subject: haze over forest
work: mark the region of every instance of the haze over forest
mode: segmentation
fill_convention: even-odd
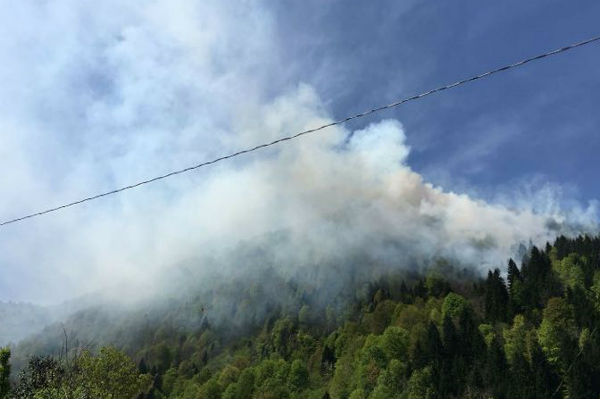
[[[0,227],[0,345],[11,349],[0,357],[0,397],[117,395],[151,397],[391,397],[537,397],[557,392],[569,398],[598,394],[594,368],[587,375],[579,369],[598,360],[594,324],[600,318],[598,246],[600,189],[597,184],[600,114],[593,111],[599,99],[598,45],[592,44],[552,58],[246,155],[68,209]],[[305,130],[594,35],[600,6],[590,0],[574,10],[557,1],[510,2],[476,8],[467,2],[434,5],[411,1],[379,4],[250,2],[159,0],[137,5],[108,0],[97,4],[66,0],[40,2],[26,0],[0,11],[0,166],[0,219],[6,220],[127,185]],[[494,367],[515,374],[541,375],[539,382],[518,392],[488,382]],[[130,378],[131,391],[96,386],[102,364],[117,364]],[[483,343],[467,354],[449,347],[453,327],[459,340]],[[555,337],[561,316],[568,322],[568,335]],[[276,381],[264,382],[274,369],[288,370]],[[448,386],[448,375],[461,379],[455,390]],[[436,333],[445,358],[436,359]],[[515,344],[528,353],[515,361]]]

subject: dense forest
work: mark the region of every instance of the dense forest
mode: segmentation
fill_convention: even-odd
[[[120,398],[488,398],[600,398],[600,266],[600,237],[581,236],[571,240],[562,236],[544,248],[531,247],[519,263],[509,260],[506,271],[492,270],[483,278],[452,269],[448,264],[432,268],[423,275],[389,274],[371,282],[350,300],[345,300],[344,312],[337,306],[319,306],[305,290],[288,280],[281,288],[297,294],[292,306],[271,306],[241,329],[223,322],[213,323],[201,300],[187,305],[197,320],[186,330],[178,330],[164,325],[148,323],[127,335],[127,329],[114,336],[112,345],[85,345],[79,340],[69,344],[66,330],[59,353],[50,354],[30,343],[28,357],[11,372],[11,347],[0,351],[0,398],[88,398],[95,397]],[[257,287],[248,287],[237,292],[247,300],[236,307],[237,311],[252,306]],[[92,317],[87,312],[77,316],[82,320]]]

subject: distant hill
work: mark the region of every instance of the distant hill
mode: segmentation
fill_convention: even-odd
[[[39,333],[47,326],[65,320],[71,315],[77,311],[91,306],[94,301],[94,297],[90,295],[86,295],[81,297],[63,302],[57,305],[46,306],[38,305],[26,302],[4,302],[0,301],[0,346],[11,344],[15,344],[26,338]]]
[[[44,307],[28,303],[0,302],[0,346],[17,341],[35,332],[39,332],[43,327],[54,321],[48,309]]]

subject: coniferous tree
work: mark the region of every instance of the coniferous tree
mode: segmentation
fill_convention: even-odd
[[[429,361],[433,364],[437,366],[440,362],[443,355],[443,345],[439,333],[437,326],[431,321],[428,326],[426,344],[426,351]]]
[[[408,289],[404,280],[403,280],[400,287],[400,293],[399,298],[400,302],[404,303],[408,303],[410,295],[409,289]]]
[[[533,379],[533,397],[540,398],[549,398],[553,397],[554,393],[558,386],[559,380],[557,373],[552,368],[548,362],[536,338],[530,341],[531,363],[531,371]]]
[[[426,298],[427,296],[427,288],[423,279],[419,279],[418,281],[413,288],[413,295],[416,297]]]
[[[599,379],[600,371],[598,362],[593,360],[598,358],[599,350],[597,339],[595,342],[587,329],[582,332],[580,343],[581,347],[571,362],[565,377],[565,389],[568,394],[569,398],[586,398],[595,397],[600,390],[600,383]]]
[[[530,367],[523,353],[517,353],[513,358],[510,368],[510,381],[507,386],[507,398],[513,398],[534,399],[535,395],[533,383],[534,382]]]
[[[506,394],[506,386],[505,376],[507,368],[507,363],[503,348],[498,339],[494,337],[491,342],[486,355],[486,364],[484,377],[490,386],[491,384],[491,390],[494,398],[504,398]]]
[[[142,358],[139,363],[138,365],[138,369],[140,373],[145,374],[148,372],[148,368],[147,366],[144,358]]]
[[[9,380],[11,367],[9,362],[11,353],[9,348],[0,348],[0,398],[4,398],[8,395],[10,388],[10,382]]]
[[[443,354],[441,367],[440,384],[439,391],[441,397],[446,397],[458,395],[458,386],[461,384],[462,376],[458,375],[456,371],[458,360],[457,356],[459,352],[459,338],[454,323],[449,315],[445,315],[442,326],[443,340]]]
[[[470,307],[465,307],[462,311],[459,317],[459,331],[460,353],[466,363],[465,366],[468,367],[472,366],[475,361],[478,354],[484,352],[485,348],[485,344],[476,324],[473,311]]]
[[[464,276],[454,281],[450,271],[424,281],[414,274],[406,285],[399,276],[376,280],[359,295],[349,294],[350,305],[334,303],[320,310],[305,288],[293,282],[276,286],[283,294],[290,286],[297,300],[285,306],[268,303],[261,318],[253,317],[252,328],[233,334],[225,328],[204,324],[196,331],[183,332],[157,322],[160,332],[148,327],[151,332],[126,342],[129,357],[115,352],[100,361],[92,352],[76,364],[83,373],[68,386],[64,360],[49,357],[33,359],[9,394],[17,398],[75,396],[75,390],[100,393],[109,385],[95,386],[97,379],[116,384],[120,377],[129,375],[127,386],[147,381],[124,395],[143,399],[173,397],[278,397],[285,396],[314,398],[331,396],[350,398],[416,397],[449,398],[477,397],[514,398],[600,398],[600,333],[596,327],[600,322],[600,238],[581,237],[576,239],[559,238],[554,246],[546,246],[544,251],[532,247],[520,270],[512,260],[508,262],[507,286],[497,270],[491,271],[486,278],[465,281]],[[315,314],[327,314],[326,321],[305,317],[308,309]],[[142,371],[153,369],[153,382]],[[451,292],[440,298],[446,292],[437,287],[451,287]],[[137,366],[126,358],[141,359]],[[56,388],[67,389],[60,396]],[[580,278],[581,272],[592,277]]]
[[[485,319],[492,322],[499,321],[506,321],[508,313],[508,293],[503,279],[500,275],[500,270],[495,268],[494,272],[489,271],[485,286]]]
[[[515,281],[519,280],[520,282],[521,278],[521,275],[519,270],[516,264],[513,260],[514,259],[510,258],[508,264],[507,273],[508,289],[511,295],[513,294],[513,289]]]

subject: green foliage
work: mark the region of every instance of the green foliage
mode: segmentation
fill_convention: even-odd
[[[365,314],[364,317],[363,322],[368,331],[377,334],[381,334],[386,327],[390,323],[396,304],[389,300],[384,300],[379,302],[378,302],[373,312]]]
[[[300,310],[298,314],[298,320],[300,324],[304,325],[308,325],[312,323],[313,319],[311,311],[309,306],[307,305],[303,305]]]
[[[288,378],[288,386],[290,391],[299,391],[304,390],[306,386],[309,378],[308,371],[304,363],[300,360],[297,359],[292,362]]]
[[[406,398],[411,399],[434,399],[437,395],[434,384],[433,373],[431,367],[426,367],[424,368],[413,372],[408,382],[405,394]]]
[[[407,370],[407,366],[397,359],[392,359],[389,364],[388,368],[382,371],[377,380],[377,384],[376,385],[371,393],[370,398],[375,398],[379,399],[400,397],[405,383],[405,377]]]
[[[512,363],[514,357],[518,354],[526,354],[527,352],[526,340],[528,328],[526,324],[526,318],[522,315],[518,315],[514,318],[512,327],[504,330],[504,339],[505,343],[504,348],[508,361]]]
[[[409,333],[403,328],[394,326],[390,326],[384,331],[380,346],[390,359],[406,359],[410,342]]]
[[[538,334],[540,344],[550,363],[557,365],[559,361],[569,359],[568,352],[576,332],[573,317],[572,310],[569,304],[563,298],[551,298],[544,310],[544,316]]]
[[[451,292],[446,295],[442,307],[442,316],[444,317],[448,316],[452,318],[456,318],[463,312],[464,308],[468,306],[468,303],[466,299],[460,295]]]
[[[360,388],[358,388],[353,391],[352,392],[348,398],[351,399],[363,399],[368,397],[368,396],[364,390]],[[339,396],[334,396],[337,397]]]
[[[254,369],[250,368],[246,368],[248,369],[243,370],[240,376],[238,383],[239,397],[246,398],[251,398],[253,393],[255,382],[255,376]]]
[[[138,370],[134,362],[126,355],[122,352],[112,347],[103,347],[97,356],[92,356],[89,352],[85,351],[77,360],[76,365],[77,372],[75,378],[77,387],[76,392],[77,396],[101,398],[131,398],[136,396],[139,392],[143,392],[147,390],[151,382],[151,377],[146,374],[139,374]]]
[[[33,356],[29,361],[26,368],[20,372],[18,384],[13,391],[14,397],[22,399],[35,397],[39,398],[57,396],[60,392],[62,396],[72,396],[73,387],[66,383],[66,371],[56,359],[49,357],[43,357]]]
[[[204,383],[198,390],[196,395],[200,399],[217,399],[221,398],[222,387],[217,380],[217,378],[213,377]]]
[[[593,280],[593,284],[590,290],[595,308],[596,312],[600,312],[600,270],[594,273]]]
[[[444,295],[451,289],[448,283],[443,277],[441,273],[436,271],[437,272],[430,272],[427,277],[425,282],[425,286],[429,295],[436,297]]]
[[[9,380],[11,367],[9,362],[10,358],[10,348],[0,348],[0,399],[7,397],[10,389],[10,384]]]
[[[559,261],[560,260],[553,261],[553,268],[557,273],[559,277],[567,287],[584,287],[585,283],[585,277],[583,269],[587,261],[585,257],[581,256],[576,253],[571,253],[566,257]]]
[[[218,378],[218,382],[221,386],[226,387],[230,384],[235,382],[239,379],[240,372],[238,368],[232,365],[226,365],[220,373]]]
[[[483,323],[485,324],[480,324],[478,328],[480,333],[483,337],[485,342],[488,347],[490,346],[492,341],[496,336],[496,334],[494,330],[492,325]]]
[[[493,272],[489,270],[486,282],[484,312],[485,310],[485,319],[492,322],[499,321],[505,321],[508,315],[509,295],[503,279],[500,275],[500,270],[496,268]]]
[[[78,356],[70,359],[65,357],[62,362],[49,357],[32,357],[29,362],[27,368],[21,371],[18,384],[15,388],[14,393],[15,398],[54,398],[58,397],[73,398],[134,398],[150,389],[152,378],[147,374],[141,374],[132,359],[122,352],[112,347],[102,347],[97,356],[93,356],[89,351],[84,351]]]
[[[437,398],[484,397],[513,398],[564,397],[575,398],[600,397],[600,322],[600,238],[579,238],[571,240],[559,236],[554,245],[541,250],[533,246],[520,269],[512,259],[508,264],[506,284],[499,270],[490,271],[486,278],[452,279],[448,263],[440,265],[426,277],[403,281],[394,274],[370,285],[342,308],[339,304],[321,305],[305,291],[298,292],[301,303],[273,308],[263,318],[251,317],[251,326],[231,334],[230,327],[211,326],[207,322],[188,332],[180,332],[170,318],[154,330],[140,334],[145,338],[126,353],[111,347],[102,348],[96,356],[87,351],[69,359],[33,356],[21,371],[9,394],[17,398],[86,398],[90,397],[191,398]],[[10,352],[3,349],[0,353],[0,399],[7,396]],[[261,288],[253,285],[239,305],[249,313]],[[189,306],[197,312],[199,305],[195,303]]]
[[[292,322],[289,318],[278,319],[273,328],[272,335],[272,339],[274,350],[285,356],[289,353],[290,340],[294,331],[294,326]]]
[[[338,359],[336,363],[335,371],[332,379],[329,385],[329,391],[332,398],[347,398],[354,390],[356,385],[353,378],[354,376],[355,365],[351,356],[347,354]]]
[[[167,371],[162,377],[162,388],[164,393],[168,395],[169,394],[174,390],[175,384],[177,380],[177,371],[175,368],[171,368],[167,370]]]
[[[244,396],[240,396],[240,387],[238,383],[230,383],[225,390],[222,395],[222,399],[237,399]]]

